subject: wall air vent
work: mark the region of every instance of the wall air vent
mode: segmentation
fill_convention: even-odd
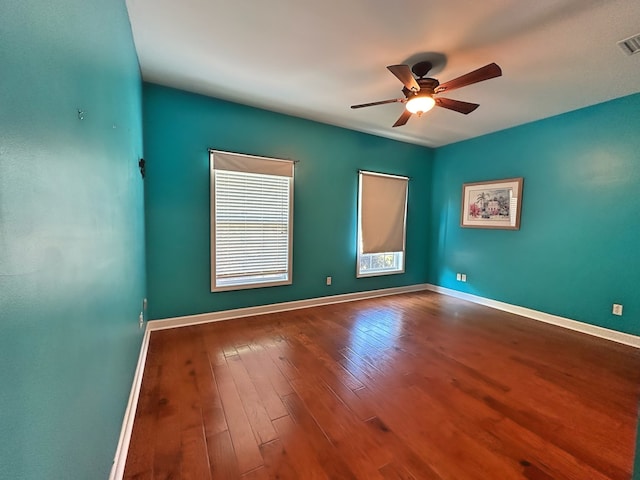
[[[640,52],[640,34],[638,34],[618,42],[618,44],[623,51],[628,55],[632,55]]]

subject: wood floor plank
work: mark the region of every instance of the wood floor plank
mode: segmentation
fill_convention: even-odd
[[[270,480],[270,474],[264,466],[248,472],[241,477],[242,480]]]
[[[289,346],[285,339],[280,336],[269,338],[262,342],[262,346],[268,354],[283,376],[289,381],[300,377],[300,373],[296,367],[291,363],[287,357]]]
[[[245,473],[258,467],[264,464],[258,447],[259,441],[255,436],[243,407],[242,403],[231,373],[227,365],[216,365],[213,368],[228,426],[239,468],[240,473]]]
[[[276,392],[281,398],[294,392],[287,379],[275,363],[264,347],[260,344],[252,343],[249,347],[252,353],[253,367],[259,366],[261,371],[268,377],[271,384]]]
[[[282,399],[291,415],[292,420],[305,432],[306,439],[331,479],[337,478],[347,480],[355,480],[356,478],[352,470],[345,460],[340,456],[338,450],[308,410],[300,398],[294,393]]]
[[[420,292],[160,331],[152,332],[124,479],[160,479],[263,480],[267,479],[422,480],[627,480],[631,477],[640,393],[640,350],[429,292]]]
[[[284,448],[280,440],[276,440],[260,446],[260,450],[264,460],[264,466],[269,475],[269,478],[287,480],[294,480],[300,477],[293,466],[291,457]]]
[[[126,469],[123,477],[140,480],[153,478],[153,449],[147,446],[149,439],[154,439],[157,427],[156,410],[158,402],[158,384],[161,371],[162,355],[162,344],[157,336],[150,340],[152,347],[147,356],[145,366],[145,375],[142,382],[136,414],[135,427],[132,432],[126,465]]]
[[[275,375],[270,365],[262,363],[258,358],[258,355],[248,345],[237,349],[239,355],[261,401],[270,419],[274,420],[287,415],[287,411],[269,377]],[[290,393],[290,388],[284,393],[286,394]],[[267,362],[271,362],[270,358]]]
[[[326,384],[311,377],[305,377],[293,381],[293,386],[309,411],[329,438],[332,443],[348,461],[355,471],[359,472],[367,478],[379,478],[378,469],[391,460],[392,456],[387,447],[376,442],[368,430],[363,428],[363,422],[354,415],[335,395]]]
[[[235,384],[241,402],[244,408],[245,413],[254,432],[258,439],[260,444],[266,443],[278,438],[269,416],[262,402],[262,398],[258,393],[239,355],[234,355],[226,358],[229,370]]]
[[[394,460],[380,469],[380,473],[386,478],[393,478],[394,475],[400,478],[414,478],[417,480],[441,480],[441,476],[437,474],[427,462],[416,453],[412,445],[402,441],[389,427],[376,416],[365,423],[379,443],[386,444],[393,454]]]
[[[185,329],[188,336],[188,344],[197,354],[192,357],[191,369],[194,371],[193,375],[197,397],[194,401],[198,403],[204,426],[206,437],[211,437],[228,429],[225,416],[209,359],[208,352],[202,336],[194,329]]]
[[[158,399],[156,407],[156,436],[145,440],[153,444],[153,477],[159,479],[180,477],[181,447],[181,436],[179,411],[181,407],[178,394],[178,389],[180,384],[179,373],[179,365],[177,352],[168,345],[168,336],[160,335],[159,339],[165,344],[165,356],[158,382]]]
[[[180,478],[186,480],[211,480],[209,458],[204,428],[202,424],[182,431],[181,440],[181,474]]]
[[[240,478],[239,466],[229,432],[223,431],[207,437],[207,444],[210,469],[210,475],[212,480],[236,480]]]
[[[381,474],[385,480],[419,480],[419,479],[406,470],[403,466],[392,462],[384,466],[379,470]]]
[[[305,437],[305,431],[288,416],[284,416],[274,421],[274,425],[278,433],[279,438],[288,453],[291,463],[299,478],[307,480],[330,480],[318,459],[317,455]]]
[[[329,367],[327,356],[316,346],[309,348],[311,342],[309,338],[302,340],[297,336],[289,341],[293,351],[291,362],[295,364],[298,369],[304,371],[312,371],[317,380],[328,386],[333,393],[337,397],[363,421],[374,416],[373,410],[352,391],[363,387],[362,383],[340,364],[335,362]],[[290,383],[295,385],[295,379]]]
[[[295,335],[295,339],[300,342],[311,355],[320,362],[322,366],[331,376],[337,378],[346,387],[352,390],[356,390],[364,386],[361,382],[332,358],[313,340],[307,335],[303,333]]]

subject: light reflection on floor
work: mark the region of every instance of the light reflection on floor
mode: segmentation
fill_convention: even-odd
[[[350,328],[349,345],[344,352],[345,357],[349,360],[358,368],[366,372],[371,376],[376,376],[381,373],[390,373],[393,368],[393,361],[398,353],[397,348],[401,337],[404,331],[404,321],[402,312],[390,307],[386,308],[364,309],[359,311],[353,318]]]

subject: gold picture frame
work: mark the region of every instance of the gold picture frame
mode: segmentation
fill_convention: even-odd
[[[517,177],[507,179],[468,183],[463,183],[462,192],[461,219],[460,223],[461,227],[474,228],[519,230],[522,202],[523,177]]]

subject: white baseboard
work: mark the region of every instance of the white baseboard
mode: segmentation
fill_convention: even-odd
[[[147,327],[144,334],[139,355],[138,361],[134,375],[132,386],[124,417],[120,435],[114,458],[114,462],[109,476],[109,480],[121,480],[123,476],[135,417],[148,349],[149,344],[150,332],[147,322]]]
[[[519,306],[510,304],[431,284],[427,284],[426,289],[435,292],[465,300],[532,319],[559,326],[576,331],[631,346],[636,348],[640,348],[640,336],[624,333],[558,316]]]
[[[407,286],[352,293],[329,296],[260,306],[243,308],[186,316],[149,321],[147,326],[149,330],[153,331],[220,321],[244,317],[260,315],[313,307],[379,297],[428,290],[428,283]]]

